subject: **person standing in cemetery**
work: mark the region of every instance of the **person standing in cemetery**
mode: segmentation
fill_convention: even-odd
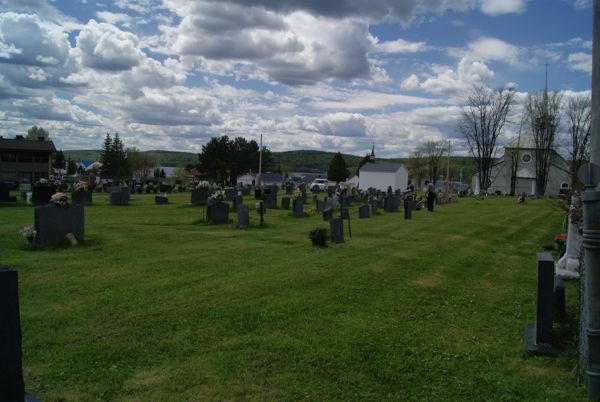
[[[428,182],[426,183],[427,187],[427,207],[428,211],[433,212],[434,208],[435,198],[436,198],[435,187],[433,183],[434,182]]]
[[[412,215],[413,204],[414,198],[414,185],[412,185],[411,181],[409,178],[405,193],[404,196],[404,215],[405,219],[411,219]]]

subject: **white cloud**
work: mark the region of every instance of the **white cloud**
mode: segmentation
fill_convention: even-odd
[[[437,67],[433,70],[438,72],[435,76],[428,78],[418,85],[428,92],[440,94],[457,94],[466,90],[476,84],[483,84],[490,80],[494,77],[494,73],[484,62],[473,60],[468,57],[464,57],[459,63],[456,70],[448,67]]]
[[[496,38],[482,37],[471,43],[468,46],[471,57],[486,60],[503,61],[514,65],[518,60],[517,58],[519,51],[517,47]]]
[[[111,24],[103,23],[98,23],[91,19],[76,38],[77,48],[80,52],[83,66],[101,70],[114,71],[129,70],[133,67],[139,64],[141,60],[145,57],[143,53],[138,47],[138,41],[135,35],[122,31]]]
[[[574,71],[580,71],[592,74],[592,55],[587,53],[579,52],[569,54],[567,60],[568,64],[568,68]]]
[[[425,42],[411,42],[401,39],[396,40],[377,43],[375,46],[375,50],[378,52],[387,53],[413,53],[425,50],[426,46]]]
[[[416,74],[413,73],[408,77],[401,82],[401,88],[404,89],[411,90],[418,89],[419,87],[419,80]]]
[[[592,5],[592,0],[574,0],[573,2],[575,9],[580,10],[590,8]]]
[[[527,4],[527,0],[481,0],[481,11],[486,14],[494,16],[499,15],[513,13],[521,13],[525,11]]]
[[[98,18],[102,21],[115,25],[121,24],[125,26],[130,26],[132,21],[132,17],[127,14],[123,13],[115,13],[107,11],[100,11],[96,13]]]

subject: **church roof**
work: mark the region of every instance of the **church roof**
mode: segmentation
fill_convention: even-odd
[[[510,139],[506,144],[505,148],[509,148],[532,149],[536,149],[535,141],[532,133],[522,133],[520,137],[516,136]]]
[[[360,171],[371,172],[395,172],[403,165],[396,163],[367,163],[361,167]]]

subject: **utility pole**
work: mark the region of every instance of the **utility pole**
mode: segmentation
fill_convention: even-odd
[[[258,175],[256,181],[256,185],[260,187],[261,185],[262,164],[262,152],[263,148],[262,141],[262,133],[260,136],[259,155],[259,170]]]
[[[583,271],[584,280],[581,285],[583,289],[582,312],[582,327],[586,329],[587,341],[587,346],[583,348],[584,359],[587,355],[588,396],[591,401],[600,401],[600,192],[596,190],[600,179],[600,19],[600,0],[594,0],[593,7],[593,22],[592,79],[592,100],[590,146],[590,163],[582,167],[579,172],[579,177],[586,186],[586,191],[582,194],[583,208]]]
[[[451,143],[449,139],[448,141],[447,160],[447,169],[446,176],[445,191],[445,195],[446,201],[448,204],[450,200],[449,193],[449,175],[450,155],[450,151]]]

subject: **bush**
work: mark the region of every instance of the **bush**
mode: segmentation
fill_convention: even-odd
[[[309,236],[308,236],[311,240],[313,246],[326,247],[327,247],[327,242],[328,238],[327,233],[327,229],[323,228],[315,228],[309,232]]]

